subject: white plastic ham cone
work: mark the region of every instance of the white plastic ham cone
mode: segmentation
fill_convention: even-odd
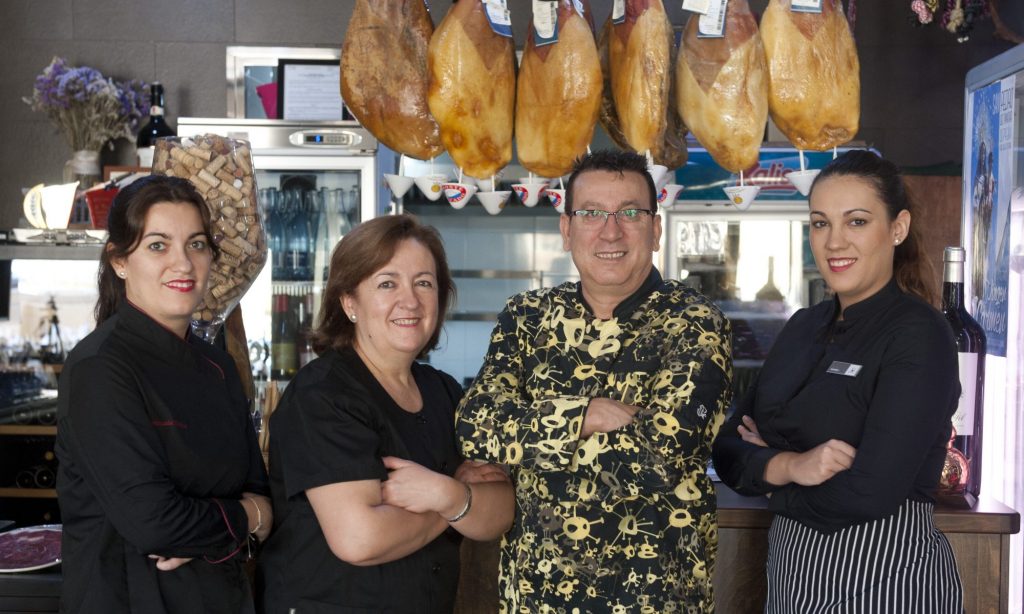
[[[452,207],[458,210],[464,207],[478,190],[477,184],[461,183],[446,183],[441,186],[445,197]]]
[[[438,200],[442,195],[442,190],[441,186],[447,179],[445,175],[437,174],[430,174],[417,177],[413,180],[421,191],[429,200],[434,201]]]
[[[478,192],[477,197],[489,214],[494,215],[499,214],[507,202],[511,194],[511,191],[489,191],[487,192]]]
[[[815,177],[820,173],[820,169],[807,169],[809,170],[792,171],[786,175],[787,180],[796,187],[799,192],[804,196],[808,196]]]
[[[406,176],[394,174],[384,174],[385,180],[395,199],[402,198],[414,184],[414,179]]]
[[[679,184],[667,184],[659,191],[657,200],[659,207],[668,210],[674,209],[678,195],[684,186]]]

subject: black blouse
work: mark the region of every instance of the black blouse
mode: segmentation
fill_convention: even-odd
[[[907,499],[930,502],[942,468],[954,410],[959,396],[957,353],[952,331],[941,314],[925,302],[902,292],[893,280],[877,294],[846,309],[841,320],[837,319],[838,302],[828,301],[794,314],[777,339],[753,387],[723,427],[714,445],[713,460],[720,478],[739,492],[750,495],[772,492],[769,509],[827,533],[892,514]],[[843,440],[858,450],[851,468],[812,488],[792,484],[779,488],[763,481],[765,466],[778,451],[804,452],[832,438]],[[740,439],[737,429],[743,415],[752,415],[768,449],[749,444]]]
[[[409,459],[434,471],[452,476],[461,460],[455,446],[454,409],[463,392],[453,378],[431,367],[415,363],[411,369],[423,400],[423,410],[414,414],[399,408],[352,349],[329,351],[302,369],[288,386],[270,422],[270,477],[275,509],[275,527],[261,554],[258,574],[263,612],[284,614],[293,608],[298,612],[452,612],[458,576],[460,535],[450,528],[420,550],[399,560],[373,566],[355,566],[338,559],[331,551],[305,492],[311,488],[341,482],[388,478],[381,458],[386,455]]]
[[[246,555],[247,517],[238,500],[244,491],[268,494],[266,476],[244,393],[233,362],[227,354],[194,337],[182,339],[127,303],[74,348],[64,368],[59,384],[59,416],[56,448],[59,464],[57,487],[63,522],[63,612],[232,613],[253,611],[251,591],[241,564]],[[195,558],[175,571],[159,571],[148,554]]]

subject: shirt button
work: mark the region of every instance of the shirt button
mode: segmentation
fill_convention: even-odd
[[[437,563],[436,563],[432,566],[431,571],[435,574],[439,573],[441,569],[441,565]]]
[[[417,422],[421,424],[425,424],[427,423],[427,419],[423,416],[418,414],[416,418]]]

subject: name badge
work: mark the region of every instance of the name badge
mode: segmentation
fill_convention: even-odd
[[[838,361],[834,361],[827,370],[828,373],[848,376],[849,377],[855,377],[863,367],[860,365]]]

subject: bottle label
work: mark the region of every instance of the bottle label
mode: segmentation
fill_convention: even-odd
[[[293,372],[297,369],[297,364],[296,346],[293,340],[291,341],[280,341],[272,344],[272,354],[271,358],[272,364],[272,369],[285,372]]]
[[[152,105],[150,109],[150,116],[164,116],[164,107],[156,105]]]
[[[957,436],[974,435],[975,408],[977,377],[978,364],[980,356],[976,353],[958,352],[959,376],[961,387],[961,392],[958,406],[952,418],[952,423]]]

